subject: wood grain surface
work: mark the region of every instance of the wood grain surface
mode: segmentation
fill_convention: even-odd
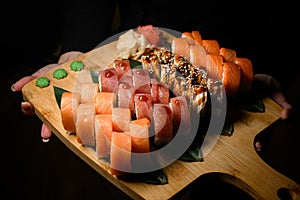
[[[170,199],[189,186],[202,175],[212,173],[218,173],[223,180],[236,186],[245,191],[255,199],[279,199],[277,195],[278,190],[282,188],[287,188],[293,199],[300,199],[300,187],[297,183],[278,172],[272,168],[261,159],[254,149],[254,140],[255,136],[277,121],[282,108],[269,98],[262,99],[265,105],[265,113],[255,113],[243,111],[243,116],[238,120],[234,122],[234,133],[231,137],[225,136],[220,136],[213,148],[204,158],[204,162],[184,162],[178,160],[165,168],[168,178],[168,184],[162,185],[155,185],[137,182],[128,182],[119,180],[110,174],[109,164],[105,161],[97,158],[93,149],[83,146],[76,141],[74,134],[68,134],[63,127],[61,117],[60,110],[56,101],[53,86],[65,89],[69,91],[79,91],[81,81],[91,81],[89,69],[104,69],[111,65],[114,59],[117,58],[116,49],[116,42],[112,42],[99,48],[97,48],[75,59],[83,61],[86,70],[79,72],[71,71],[69,67],[73,59],[57,67],[66,69],[68,73],[67,77],[59,80],[52,77],[52,73],[56,68],[46,73],[45,76],[50,79],[50,86],[45,88],[40,88],[36,86],[34,80],[25,85],[22,91],[24,100],[29,101],[34,107],[36,115],[45,123],[50,127],[53,132],[69,149],[75,153],[95,170],[131,197],[135,199]]]

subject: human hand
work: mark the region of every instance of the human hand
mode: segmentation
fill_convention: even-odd
[[[255,74],[254,77],[254,81],[264,85],[265,86],[271,91],[269,95],[276,103],[282,107],[282,110],[280,114],[280,118],[283,120],[285,120],[292,116],[293,111],[293,107],[291,105],[287,100],[285,96],[281,90],[281,86],[277,80],[271,76],[266,74]],[[255,148],[258,152],[262,150],[263,146],[261,141],[256,141],[255,144]]]
[[[271,92],[270,91],[270,96],[276,103],[282,107],[282,110],[280,114],[280,118],[284,120],[289,118],[292,115],[293,109],[292,105],[290,104],[285,96],[281,90],[281,86],[279,82],[276,79],[269,75],[265,74],[255,74],[254,76],[254,80],[258,82],[263,84],[269,88]]]
[[[31,75],[30,76],[26,76],[20,79],[11,86],[11,90],[15,92],[20,92],[25,85],[32,80],[36,78],[41,76],[50,70],[56,67],[61,64],[62,64],[83,54],[82,52],[75,51],[71,51],[61,55],[57,63],[50,64],[43,67]],[[33,116],[34,114],[34,109],[31,103],[24,101],[26,102],[21,102],[21,109],[24,115]],[[42,141],[44,142],[48,142],[52,134],[51,130],[49,129],[45,123],[43,123],[41,129],[41,133]]]

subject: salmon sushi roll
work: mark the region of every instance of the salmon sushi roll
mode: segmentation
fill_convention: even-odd
[[[113,64],[113,68],[115,68],[117,72],[118,78],[119,79],[121,79],[123,75],[130,71],[131,70],[130,65],[130,63],[128,59],[117,59],[115,60],[114,60]]]
[[[129,108],[124,108],[114,107],[112,110],[112,117],[113,129],[114,131],[123,132],[127,132],[129,131],[129,127],[131,119],[131,112]]]
[[[191,124],[190,113],[186,97],[182,96],[178,96],[170,98],[170,102],[169,104],[172,114],[173,134],[188,135],[190,132],[191,128]]]
[[[118,107],[123,108],[131,109],[130,110],[132,115],[133,113],[134,115],[134,99],[135,91],[134,87],[129,85],[130,84],[124,83],[120,83],[118,87],[118,91],[117,95],[118,99],[117,101]]]
[[[164,104],[156,103],[157,104],[153,104],[153,114],[154,134],[154,143],[159,146],[162,146],[167,144],[172,140],[173,136],[172,114],[172,112],[169,105],[168,104]]]
[[[114,106],[115,108],[116,102],[116,98],[117,100],[116,94],[112,92],[98,92],[96,95],[95,106],[95,110],[96,114],[112,114],[112,110]]]
[[[119,84],[123,84],[121,83],[125,84],[130,85],[128,86],[133,87],[133,77],[132,70],[130,70],[126,72],[121,76],[123,77],[119,78],[118,83]]]
[[[162,103],[166,104],[170,101],[169,100],[170,95],[169,88],[167,85],[160,82],[155,79],[151,79],[151,94],[153,103]]]
[[[77,140],[79,143],[84,145],[93,147],[95,144],[95,134],[94,136],[95,130],[95,125],[94,127],[95,121],[95,107],[94,103],[80,103],[77,110],[76,130],[76,136]]]
[[[81,98],[79,93],[68,92],[64,92],[61,97],[61,103],[60,107],[61,109],[61,113],[62,121],[64,129],[68,131],[68,132],[75,133],[76,131],[76,126],[77,110],[80,103],[80,100]]]
[[[95,117],[95,149],[97,157],[98,158],[103,158],[108,157],[110,156],[111,140],[113,130],[112,121],[112,115],[110,114],[97,114]]]
[[[81,86],[81,103],[95,103],[97,93],[99,92],[99,85],[97,83],[91,82],[83,82]]]
[[[106,68],[108,69],[101,70],[99,73],[99,88],[100,92],[115,92],[118,87],[118,73],[116,69],[114,68]]]
[[[149,119],[151,122],[152,118],[152,102],[153,102],[151,94],[135,94],[134,98],[135,108],[135,114],[137,119],[140,119],[145,117]]]
[[[133,81],[133,85],[135,89],[135,93],[149,93],[150,95],[150,88],[151,90],[150,81],[150,75],[148,70],[144,69],[140,69],[136,68],[137,69],[132,69]]]
[[[135,120],[134,120],[130,122],[130,129],[129,133],[132,137],[132,152],[141,153],[145,153],[150,151],[149,131],[150,124],[150,120],[147,118],[143,118]]]
[[[113,132],[112,135],[111,143],[110,156],[110,160],[111,174],[114,175],[118,175],[123,173],[130,172],[132,168],[131,165],[131,157],[132,145],[131,136],[128,134],[124,132]]]

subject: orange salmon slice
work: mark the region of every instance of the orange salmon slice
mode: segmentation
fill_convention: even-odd
[[[195,45],[195,41],[191,32],[183,32],[181,36],[182,38],[186,38],[190,46],[191,45]]]
[[[112,115],[110,114],[97,114],[95,117],[95,129],[96,147],[95,149],[97,157],[100,158],[109,157],[110,153],[111,143],[111,139],[113,130],[112,123]]]
[[[110,153],[110,159],[111,173],[112,175],[116,175],[125,172],[130,172],[131,168],[131,151],[132,147],[131,136],[128,134],[124,132],[112,132],[111,148]]]
[[[80,100],[81,98],[79,93],[65,92],[64,92],[61,97],[61,103],[60,108],[61,106],[61,112],[62,122],[65,130],[74,133],[76,132],[76,125],[75,125],[77,114],[77,109],[80,103]]]
[[[147,118],[142,118],[140,119],[139,119],[131,121],[130,125],[130,129],[129,134],[131,135],[132,139],[132,152],[142,153],[149,152],[150,150],[149,134],[150,120]]]
[[[221,49],[220,47],[220,54],[223,58],[225,62],[233,62],[235,61],[237,57],[236,55],[236,51],[231,49],[222,47]]]
[[[129,108],[124,108],[114,107],[112,110],[112,117],[113,129],[114,131],[123,132],[128,132],[129,130],[129,126],[131,119],[131,112]]]
[[[187,38],[174,38],[172,42],[172,52],[178,55],[183,56],[188,60],[190,59],[190,54],[189,50],[190,46]]]
[[[225,62],[222,64],[224,65],[223,70],[223,78],[222,82],[223,82],[227,97],[230,98],[232,98],[236,96],[239,89],[241,76],[240,68],[237,64],[233,63]]]
[[[214,54],[208,54],[207,57],[207,61],[206,66],[207,72],[209,77],[212,78],[216,79],[221,80],[221,76],[223,69],[223,60],[222,56]]]
[[[194,65],[195,66],[199,66],[204,67],[206,66],[207,58],[207,53],[204,47],[200,44],[197,44],[193,46],[190,46],[190,63]]]
[[[95,105],[95,110],[96,114],[112,114],[112,110],[116,103],[116,94],[112,92],[99,92],[96,94]]]
[[[81,85],[81,103],[90,103],[90,102],[94,103],[96,98],[96,95],[99,91],[99,85],[97,83],[89,82],[83,82]]]
[[[78,142],[84,145],[90,146],[94,146],[95,144],[94,129],[95,129],[94,125],[95,121],[95,107],[94,103],[80,103],[78,107],[77,113],[76,128],[76,137]]]
[[[202,37],[199,31],[193,30],[191,33],[193,38],[195,41],[197,43],[201,45],[203,45],[203,42]]]
[[[212,54],[214,54],[219,55],[220,53],[220,48],[219,44],[217,40],[202,40],[204,48],[206,49],[207,53]]]
[[[250,59],[246,58],[238,57],[240,58],[236,58],[235,63],[240,67],[241,73],[241,77],[240,90],[245,91],[250,90],[253,80],[254,76],[253,72],[253,68],[252,63]]]

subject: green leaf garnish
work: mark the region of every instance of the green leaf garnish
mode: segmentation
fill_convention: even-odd
[[[60,107],[61,101],[61,97],[64,92],[69,92],[67,90],[54,86],[53,85],[54,91],[54,92],[57,104],[58,104],[59,108],[62,108]]]
[[[93,83],[99,83],[99,73],[96,71],[92,71],[94,70],[90,71],[91,75],[91,76]]]
[[[234,131],[233,123],[231,122],[226,121],[224,125],[223,130],[222,129],[221,135],[229,136],[233,136],[232,135]]]
[[[252,112],[258,112],[262,113],[265,112],[265,106],[262,100],[260,99],[258,99],[258,100],[250,102],[245,102],[240,104],[240,108],[247,111]]]
[[[126,173],[118,175],[117,178],[121,180],[133,182],[137,182],[135,181],[141,182],[158,185],[163,185],[168,183],[168,179],[166,174],[163,169],[160,169],[152,172],[140,173]]]
[[[182,161],[193,162],[201,162],[203,161],[203,157],[201,149],[198,145],[194,145],[190,146],[188,150],[178,159]]]
[[[142,63],[138,61],[131,59],[129,59],[130,64],[130,68],[132,69],[137,68],[143,68]]]

